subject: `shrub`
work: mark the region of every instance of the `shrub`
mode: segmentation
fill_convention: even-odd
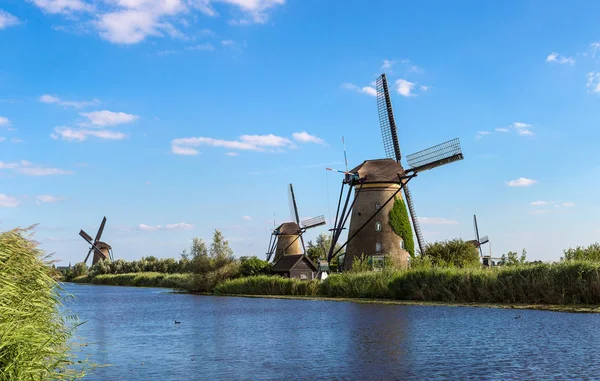
[[[302,296],[314,296],[318,295],[319,281],[315,280],[306,281],[293,278],[285,278],[278,276],[271,276],[261,275],[257,276],[228,280],[218,285],[213,291],[217,294],[256,295],[279,295]]]
[[[425,247],[425,256],[423,260],[415,262],[422,264],[430,261],[432,265],[437,266],[454,267],[477,267],[480,265],[479,258],[479,253],[477,249],[472,243],[464,241],[461,239],[454,239],[441,242],[428,243]]]
[[[37,249],[37,244],[22,235],[28,230],[15,229],[0,235],[0,380],[11,380],[69,379],[83,376],[70,367],[68,341],[72,335],[73,325],[59,314],[57,308],[61,300],[58,284],[51,276],[52,270],[41,250]]]
[[[259,259],[255,256],[249,258],[245,257],[240,258],[239,276],[242,277],[254,276],[258,275],[269,274],[271,269],[271,265],[268,261]]]
[[[586,249],[585,247],[577,246],[575,249],[571,248],[564,250],[564,260],[583,260],[600,261],[600,243],[595,243],[590,245]]]

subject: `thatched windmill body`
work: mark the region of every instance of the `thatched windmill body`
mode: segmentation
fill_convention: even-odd
[[[304,221],[300,221],[299,215],[294,192],[292,184],[289,184],[288,193],[290,208],[290,212],[293,222],[287,222],[283,223],[273,230],[270,239],[267,255],[267,262],[274,256],[274,262],[277,262],[283,255],[297,255],[305,253],[305,247],[302,235],[309,229],[317,227],[326,224],[325,219],[323,215],[309,219]]]
[[[86,263],[93,250],[94,253],[92,261],[92,266],[101,260],[106,260],[108,259],[113,260],[112,247],[108,244],[106,242],[100,241],[106,222],[106,217],[104,217],[94,240],[92,242],[92,237],[88,235],[85,231],[81,230],[79,234],[83,239],[91,245],[91,246],[85,258],[84,263]]]
[[[343,264],[345,269],[351,269],[354,257],[364,255],[371,256],[373,260],[388,256],[396,266],[406,265],[409,256],[404,246],[404,237],[400,237],[390,226],[389,214],[393,207],[395,199],[402,199],[403,190],[421,253],[423,253],[424,242],[419,226],[412,199],[407,183],[420,172],[463,159],[463,155],[457,138],[407,156],[407,160],[410,168],[404,169],[401,163],[401,152],[385,73],[377,79],[377,101],[381,131],[387,159],[366,160],[360,165],[346,173],[340,193],[334,226],[331,249],[328,258],[329,262],[347,246]],[[347,219],[351,218],[347,241],[337,250],[333,249],[346,225]],[[349,187],[344,201],[343,195],[346,184]],[[355,193],[353,201],[349,206],[351,193]]]

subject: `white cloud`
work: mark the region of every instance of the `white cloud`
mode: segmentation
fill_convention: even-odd
[[[53,132],[50,136],[54,139],[61,139],[69,141],[84,141],[90,136],[106,140],[122,140],[128,136],[124,133],[106,130],[75,129],[67,127],[56,127]]]
[[[310,135],[305,131],[298,133],[297,132],[292,134],[293,139],[297,141],[298,142],[305,143],[309,143],[323,144],[324,140],[314,135]]]
[[[7,12],[0,9],[0,30],[3,29],[20,24],[20,20],[18,18],[11,14]]]
[[[591,44],[592,53],[592,57],[596,58],[596,53],[600,51],[600,42],[595,42]]]
[[[591,72],[587,74],[587,88],[592,92],[600,92],[600,72]]]
[[[16,198],[7,195],[2,193],[0,193],[0,207],[17,207],[20,203],[20,201]]]
[[[229,156],[237,156],[240,154],[237,152],[227,152],[226,155]]]
[[[553,52],[546,57],[546,62],[574,65],[575,63],[575,59],[571,57],[566,57],[559,54],[555,52]]]
[[[344,89],[357,92],[366,94],[372,96],[376,96],[377,94],[376,90],[374,87],[370,86],[365,86],[361,88],[351,83],[344,83],[340,86]]]
[[[222,40],[221,43],[222,46],[229,47],[233,46],[236,43],[232,40]]]
[[[537,201],[531,202],[531,205],[536,206],[549,204],[548,203],[547,201],[539,200]]]
[[[396,61],[390,60],[383,60],[383,63],[381,67],[381,70],[387,70],[391,69],[394,64],[395,66]]]
[[[24,141],[18,138],[12,138],[10,139],[11,143],[18,144],[16,143],[21,143]]]
[[[188,47],[187,50],[193,50],[210,51],[214,51],[215,49],[215,48],[212,44],[208,43],[203,43],[205,44],[199,44],[191,46]]]
[[[139,224],[138,227],[140,230],[147,231],[154,231],[166,229],[167,230],[189,230],[195,227],[194,226],[194,225],[182,222],[178,223],[172,224],[167,224],[164,226],[160,225],[156,225],[154,226],[143,224]]]
[[[510,131],[510,129],[514,129],[517,133],[518,135],[525,136],[530,136],[535,134],[531,131],[531,129],[532,125],[527,123],[521,122],[515,122],[506,127],[502,127],[494,129],[498,132],[502,132],[505,133]]]
[[[397,93],[405,97],[415,96],[416,95],[412,92],[415,86],[415,83],[407,81],[408,80],[402,79],[397,79],[395,83]]]
[[[565,207],[574,207],[575,205],[575,203],[573,202],[563,202],[562,206]]]
[[[177,145],[172,145],[172,152],[179,155],[197,155],[199,152],[197,150],[190,147],[184,147]]]
[[[268,21],[268,17],[267,10],[278,5],[283,5],[286,0],[215,0],[213,1],[222,2],[239,7],[245,14],[244,18],[234,21],[233,25],[246,25],[252,23],[263,24]],[[204,0],[205,4],[209,1]]]
[[[101,111],[97,111],[85,113],[80,113],[80,115],[85,117],[89,119],[92,125],[101,126],[105,126],[116,125],[126,123],[130,123],[140,118],[139,116],[122,112],[114,112],[106,110]]]
[[[508,128],[500,127],[499,128],[495,128],[496,133],[497,132],[500,132],[505,133],[511,131]]]
[[[94,7],[84,1],[80,0],[32,0],[34,4],[43,10],[47,12],[52,14],[56,14],[61,13],[66,14],[74,12],[93,11]]]
[[[0,116],[0,126],[9,126],[11,124],[8,118]]]
[[[529,214],[534,215],[546,214],[550,212],[547,210],[533,210],[535,211],[530,211]]]
[[[295,148],[294,144],[290,139],[270,134],[267,135],[244,135],[240,136],[239,140],[227,140],[204,137],[176,138],[171,141],[172,147],[172,152],[178,154],[193,155],[198,152],[190,147],[208,146],[221,147],[229,149],[244,150],[249,150],[262,152],[269,148]]]
[[[249,221],[253,219],[252,218],[251,216],[242,216],[242,219],[245,220]]]
[[[15,163],[5,163],[0,160],[0,169],[10,169],[22,174],[30,176],[39,176],[60,175],[73,174],[73,172],[57,168],[52,168],[34,164],[24,160],[19,161],[21,162]]]
[[[40,102],[52,104],[57,104],[65,107],[82,108],[91,105],[98,104],[99,102],[98,100],[88,101],[71,101],[61,100],[58,96],[47,94],[43,94],[39,99]]]
[[[43,203],[54,203],[59,201],[63,199],[63,197],[60,197],[48,195],[38,195],[36,198],[37,201],[36,201],[38,205],[42,204]]]
[[[511,187],[523,187],[530,186],[538,182],[535,180],[521,177],[521,178],[514,180],[509,181],[507,184]]]
[[[520,129],[516,131],[518,132],[518,134],[522,136],[530,136],[535,134],[531,131],[527,129]]]
[[[418,217],[418,220],[420,224],[427,225],[453,225],[458,224],[458,221],[439,217]]]
[[[481,139],[483,137],[491,134],[491,132],[487,131],[478,131],[476,134],[476,139]]]

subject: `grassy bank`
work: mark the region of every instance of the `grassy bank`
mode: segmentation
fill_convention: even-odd
[[[72,367],[70,349],[67,344],[73,332],[74,324],[66,320],[57,310],[61,302],[58,285],[53,278],[54,272],[35,243],[24,236],[26,231],[17,229],[0,234],[0,380],[25,380],[72,379],[83,375],[81,371],[77,372]]]
[[[92,276],[81,276],[71,280],[76,283],[88,283],[102,285],[133,286],[138,287],[154,287],[180,289],[181,290],[187,289],[191,278],[191,274],[169,274],[153,272],[142,272],[138,273],[118,274],[107,274]]]
[[[228,281],[216,287],[215,292],[222,294],[253,295],[275,295],[318,296],[336,298],[351,298],[386,299],[426,302],[547,305],[600,305],[600,262],[568,261],[554,264],[543,264],[487,269],[436,268],[393,271],[335,274],[319,284],[308,282],[306,286],[296,285],[299,281],[265,276],[242,278]]]

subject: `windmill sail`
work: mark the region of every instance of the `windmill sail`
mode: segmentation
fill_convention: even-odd
[[[446,142],[439,144],[418,152],[411,154],[406,157],[408,163],[411,168],[406,170],[408,171],[418,172],[433,169],[433,168],[461,160],[464,158],[462,153],[459,139],[455,138]]]
[[[296,201],[292,184],[290,184],[289,187],[289,195],[288,193],[290,204],[290,211],[292,215],[292,219],[300,228],[300,221]],[[303,250],[303,252],[306,252],[303,238],[301,233],[300,238]]]
[[[401,164],[401,154],[394,115],[385,72],[376,80],[377,103],[380,125],[386,156],[395,160]],[[406,183],[404,189],[405,198],[408,206],[413,226],[420,252],[422,255],[424,252],[424,241],[410,192]]]

